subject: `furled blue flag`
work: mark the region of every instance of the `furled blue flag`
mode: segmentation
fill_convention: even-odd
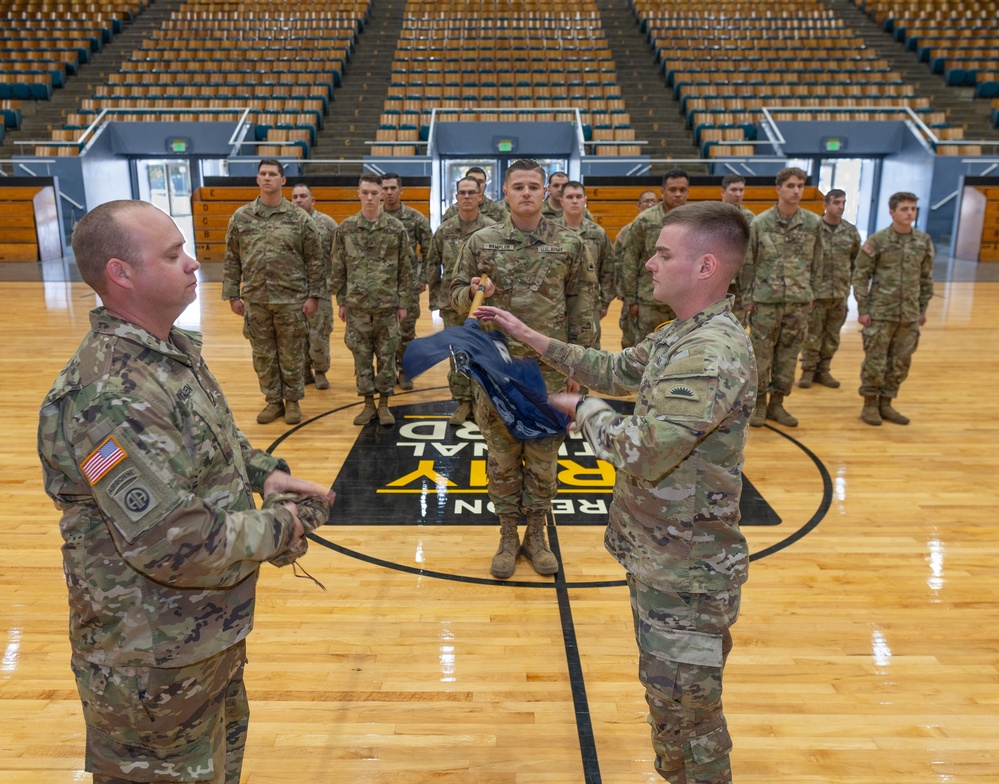
[[[476,319],[468,318],[462,327],[451,327],[431,336],[412,340],[406,348],[402,363],[403,372],[410,380],[452,355],[457,370],[477,382],[489,397],[511,435],[520,440],[528,440],[565,433],[569,420],[563,413],[550,406],[544,380],[537,362],[534,358],[513,359],[509,353],[506,335],[498,331],[484,332]]]

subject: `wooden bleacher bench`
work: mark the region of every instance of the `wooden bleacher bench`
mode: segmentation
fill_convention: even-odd
[[[61,236],[58,221],[55,190],[52,185],[41,185],[35,184],[11,184],[0,187],[0,262],[33,262],[58,258],[62,255]]]

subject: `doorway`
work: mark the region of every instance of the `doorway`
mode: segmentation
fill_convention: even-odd
[[[189,159],[141,159],[136,161],[136,178],[139,188],[139,198],[154,204],[172,217],[185,238],[185,253],[195,256],[194,227],[192,212],[192,180]]]
[[[828,158],[818,160],[818,189],[824,194],[835,188],[843,190],[847,194],[844,219],[855,225],[863,240],[876,229],[872,228],[871,223],[877,213],[876,200],[878,195],[881,166],[881,158]]]

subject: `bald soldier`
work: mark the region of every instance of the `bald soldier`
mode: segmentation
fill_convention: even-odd
[[[236,424],[224,394],[202,357],[202,335],[173,326],[178,316],[196,299],[198,262],[184,252],[184,237],[169,216],[144,201],[111,201],[88,212],[73,229],[72,244],[80,275],[104,303],[90,314],[91,328],[47,395],[40,413],[38,440],[46,491],[61,512],[64,572],[69,595],[71,660],[87,729],[85,766],[96,784],[120,784],[134,781],[239,784],[249,717],[243,677],[247,639],[253,624],[257,576],[263,562],[284,559],[303,537],[303,505],[313,506],[325,521],[334,494],[290,475],[286,461],[251,447]],[[284,493],[302,494],[302,500],[255,507],[254,491],[273,502]]]

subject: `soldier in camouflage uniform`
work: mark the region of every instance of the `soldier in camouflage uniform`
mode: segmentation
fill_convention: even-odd
[[[917,198],[913,193],[899,192],[890,196],[889,205],[892,225],[868,238],[856,258],[852,282],[861,324],[865,357],[861,371],[860,395],[865,399],[861,417],[869,425],[880,425],[883,419],[903,426],[911,421],[892,407],[892,402],[909,372],[912,356],[918,345],[921,326],[925,324],[928,304],[933,295],[932,272],[935,248],[929,236],[913,226],[917,215]]]
[[[754,220],[755,214],[743,205],[746,183],[745,178],[736,174],[727,174],[721,180],[721,201],[738,207],[749,225]],[[733,312],[744,326],[748,326],[748,315],[744,308],[739,276],[735,277],[730,287],[729,293],[733,294],[735,301]]]
[[[830,374],[830,363],[840,344],[840,332],[847,316],[847,301],[850,289],[854,261],[860,249],[860,236],[855,226],[843,219],[846,197],[845,191],[833,188],[825,195],[821,231],[822,257],[814,283],[812,309],[809,314],[807,333],[801,356],[802,373],[797,385],[802,388],[810,388],[814,382],[830,388],[839,388],[841,383]]]
[[[593,346],[599,349],[601,332],[600,321],[606,314],[615,292],[613,279],[614,267],[613,251],[609,238],[602,227],[584,216],[587,200],[585,186],[577,181],[569,181],[562,187],[562,215],[554,221],[565,226],[576,233],[583,241],[586,254],[586,263],[584,268],[588,279],[590,301],[588,306],[597,318],[594,325],[595,339]]]
[[[646,690],[657,774],[673,784],[731,784],[730,755],[732,743],[722,708],[723,669],[732,645],[731,627],[738,618],[742,585],[747,577],[750,554],[739,524],[747,420],[756,399],[756,368],[751,342],[731,310],[733,298],[726,291],[744,258],[749,229],[734,206],[704,201],[669,212],[650,261],[656,294],[674,308],[678,318],[618,355],[571,345],[529,328],[510,314],[486,306],[479,311],[480,320],[493,319],[515,338],[540,352],[543,360],[572,379],[611,395],[638,394],[633,416],[621,416],[604,401],[572,394],[553,395],[550,402],[572,416],[597,455],[616,467],[616,481],[604,545],[627,572],[640,659],[639,676]]]
[[[493,201],[486,196],[487,177],[485,171],[479,167],[471,167],[465,172],[465,177],[472,177],[477,181],[480,187],[481,195],[479,213],[496,222],[503,222],[508,216],[506,201]],[[455,203],[448,208],[442,217],[442,222],[449,220],[458,214],[459,205]]]
[[[365,401],[364,409],[354,420],[354,425],[366,425],[377,416],[379,423],[388,427],[396,421],[388,406],[396,381],[396,358],[400,341],[400,326],[415,298],[411,244],[405,226],[382,210],[381,176],[370,174],[360,176],[358,191],[362,211],[340,223],[335,236],[332,255],[333,273],[332,290],[336,296],[340,319],[346,322],[344,341],[354,357],[357,392]],[[380,394],[377,410],[374,401],[375,390]]]
[[[433,236],[426,259],[425,273],[429,290],[430,308],[439,310],[445,327],[461,326],[466,315],[457,313],[451,304],[450,291],[454,268],[462,245],[474,233],[480,229],[496,223],[479,212],[481,188],[477,180],[467,176],[456,183],[458,213],[455,217],[443,222]],[[458,404],[448,423],[456,426],[465,422],[471,414],[472,396],[470,380],[463,374],[456,371],[452,360],[448,380],[452,398]]]
[[[305,364],[305,384],[314,382],[317,389],[329,389],[329,383],[326,376],[331,365],[330,348],[330,337],[333,331],[333,316],[332,301],[330,289],[332,269],[331,264],[331,253],[334,234],[337,224],[333,218],[315,209],[315,198],[309,185],[301,182],[292,188],[292,203],[305,210],[314,220],[320,235],[323,263],[323,277],[327,287],[324,294],[319,300],[317,310],[308,320],[307,350]]]
[[[542,217],[541,207],[544,191],[544,170],[533,160],[517,160],[508,167],[503,188],[511,214],[506,221],[477,231],[463,245],[454,271],[450,292],[452,305],[459,314],[465,315],[483,274],[490,276],[484,292],[494,304],[514,311],[536,327],[557,338],[587,346],[594,342],[594,316],[587,306],[584,248],[578,236]],[[546,541],[546,522],[557,487],[557,455],[565,435],[522,441],[513,438],[482,389],[476,384],[473,389],[475,418],[488,446],[487,474],[489,495],[500,521],[500,545],[491,565],[492,575],[504,579],[513,575],[521,546],[517,525],[522,514],[526,516],[527,528],[522,550],[539,574],[555,574],[559,566]],[[555,370],[541,367],[550,393],[565,389],[565,381]],[[513,340],[509,347],[512,357],[533,354],[530,349]]]
[[[543,201],[542,212],[543,216],[550,220],[556,220],[562,217],[564,207],[562,200],[563,189],[569,181],[568,173],[561,171],[557,171],[550,174],[548,180],[548,197]],[[593,216],[584,206],[584,217],[592,222]]]
[[[403,390],[411,390],[414,384],[401,372],[402,360],[405,349],[416,336],[415,326],[420,313],[420,296],[425,289],[424,277],[422,268],[424,257],[429,249],[432,235],[429,221],[422,213],[402,203],[401,199],[403,190],[401,177],[393,172],[382,175],[383,197],[383,209],[386,214],[402,222],[406,229],[410,240],[412,254],[413,274],[412,278],[414,289],[412,300],[413,306],[407,309],[407,315],[400,327],[401,339],[397,353],[398,383]]]
[[[755,218],[750,228],[749,246],[741,280],[745,310],[749,313],[750,333],[758,365],[759,379],[757,402],[750,422],[751,426],[761,427],[767,418],[789,427],[796,427],[799,421],[783,407],[783,400],[792,390],[798,356],[804,343],[810,304],[813,298],[813,285],[821,257],[820,220],[818,216],[799,207],[808,174],[795,166],[780,170],[776,178],[778,203]]]
[[[261,194],[255,201],[238,209],[230,221],[227,233],[222,294],[234,313],[244,318],[244,335],[250,340],[254,367],[267,404],[257,417],[258,423],[267,424],[283,414],[286,424],[297,424],[302,418],[299,401],[304,395],[304,367],[308,330],[307,320],[316,310],[326,291],[320,235],[314,221],[283,196],[281,189],[285,182],[282,165],[274,159],[264,159],[259,163],[257,179]]]
[[[169,216],[146,202],[114,201],[100,205],[82,218],[73,231],[73,247],[80,274],[105,303],[91,313],[91,330],[55,382],[41,407],[38,440],[46,491],[62,512],[63,560],[69,596],[72,663],[87,726],[86,767],[96,784],[118,784],[131,781],[239,783],[249,715],[243,680],[245,641],[253,622],[256,581],[260,563],[285,555],[304,533],[294,503],[258,512],[252,493],[304,492],[330,504],[333,494],[289,475],[286,462],[251,447],[236,426],[224,395],[202,358],[200,334],[173,327],[174,321],[196,297],[198,263],[183,251],[184,238]]]
[[[628,234],[634,220],[620,229],[613,243],[614,263],[614,280],[616,297],[624,302],[621,287],[621,266],[623,262],[623,251],[627,244]],[[637,332],[637,318],[633,316],[627,306],[622,305],[619,317],[619,324],[622,334],[622,349],[634,346],[638,341]],[[658,205],[659,198],[655,191],[649,190],[640,194],[637,204],[639,214]]]
[[[655,246],[664,217],[671,210],[686,204],[689,191],[689,176],[683,169],[671,169],[664,174],[662,188],[662,203],[641,213],[630,226],[622,246],[619,268],[619,285],[624,307],[637,320],[635,336],[639,341],[656,329],[660,325],[674,318],[673,310],[654,297],[652,279],[644,263],[655,253]]]

